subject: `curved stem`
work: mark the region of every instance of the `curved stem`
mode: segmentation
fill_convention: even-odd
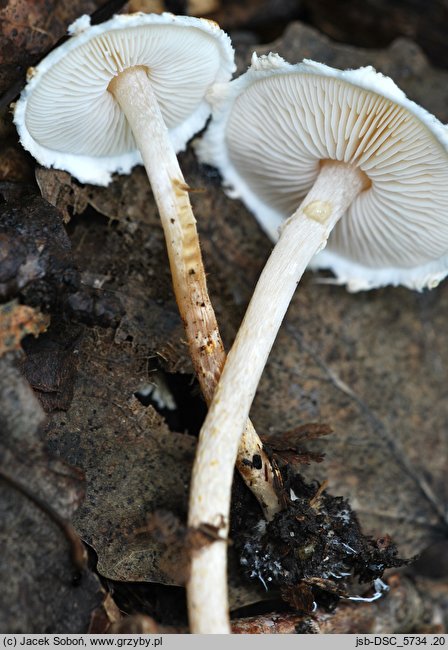
[[[145,67],[134,67],[121,72],[109,85],[109,89],[124,112],[129,123],[143,159],[160,215],[165,236],[176,299],[184,326],[194,368],[207,404],[211,401],[225,361],[225,353],[213,308],[208,294],[198,235],[189,197],[189,188],[184,179]],[[267,518],[271,518],[281,508],[274,489],[272,468],[259,438],[249,421],[242,442],[237,464],[244,479],[262,506]],[[252,466],[252,459],[255,454],[261,456],[261,465]]]
[[[226,540],[229,523],[230,497],[234,463],[240,437],[252,403],[258,383],[272,346],[298,282],[313,255],[324,247],[332,228],[364,186],[366,178],[362,171],[342,163],[328,161],[323,164],[315,184],[299,208],[285,224],[281,236],[260,277],[240,329],[228,357],[200,436],[193,472],[190,495],[189,526],[196,527],[204,523],[221,527],[221,537]],[[190,624],[192,633],[230,633],[227,605],[226,576],[226,541],[216,541],[193,553],[188,592]]]

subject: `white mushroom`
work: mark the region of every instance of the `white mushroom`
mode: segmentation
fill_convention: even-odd
[[[246,420],[263,368],[296,286],[315,253],[324,248],[329,237],[327,249],[314,259],[314,266],[330,266],[352,290],[399,283],[417,289],[434,286],[448,274],[448,131],[439,121],[407,98],[391,80],[369,68],[343,72],[309,61],[296,65],[288,64],[274,54],[254,59],[250,71],[215,92],[214,120],[197,150],[202,160],[218,167],[228,187],[250,207],[270,236],[276,239],[278,226],[282,225],[280,238],[263,271],[229,356],[201,433],[193,474],[190,501],[190,524],[228,522],[232,470],[240,434]],[[225,544],[219,541],[194,553],[188,590],[191,627],[194,632],[229,632],[226,604]]]
[[[211,109],[204,96],[213,83],[228,81],[234,69],[233,52],[229,37],[214,22],[190,17],[139,13],[117,16],[102,24],[90,26],[87,16],[80,17],[69,29],[74,35],[39,63],[16,105],[14,118],[22,143],[43,165],[68,171],[80,181],[100,185],[108,185],[114,172],[128,173],[132,167],[155,155],[135,134],[133,121],[144,118],[132,117],[134,102],[144,103],[140,91],[132,87],[142,84],[151,96],[150,104],[160,110],[147,119],[148,123],[158,120],[157,140],[164,141],[166,129],[175,152],[184,149],[189,139],[204,126]],[[120,79],[126,79],[133,95],[118,102],[115,95],[119,93]]]
[[[214,312],[208,294],[194,215],[191,208],[189,192],[175,154],[205,123],[211,109],[205,97],[213,83],[228,81],[234,68],[233,50],[228,37],[215,23],[202,19],[165,14],[159,15],[119,15],[101,25],[91,26],[85,16],[77,20],[70,30],[74,36],[47,56],[33,71],[33,75],[16,105],[14,119],[23,145],[44,165],[66,170],[82,182],[107,185],[113,172],[128,173],[133,166],[142,162],[145,166],[159,211],[165,235],[176,298],[185,328],[194,366],[206,400],[210,402],[225,359],[225,355]],[[248,423],[239,458],[239,465],[245,478],[268,514],[279,509],[269,462],[254,428]],[[254,453],[262,457],[262,469],[250,465]]]
[[[198,148],[199,156],[219,168],[234,197],[241,197],[273,240],[277,240],[279,228],[296,209],[312,186],[324,160],[333,160],[354,166],[363,172],[369,188],[355,199],[332,233],[325,249],[311,261],[311,268],[332,268],[340,283],[347,283],[349,290],[367,289],[392,284],[419,290],[434,286],[447,275],[448,267],[448,235],[445,229],[444,238],[430,237],[430,232],[437,232],[439,223],[446,228],[444,193],[439,190],[446,180],[446,148],[448,140],[448,129],[424,109],[408,99],[392,80],[374,71],[372,67],[342,71],[309,60],[296,65],[287,64],[276,54],[255,58],[249,71],[217,93],[213,123]],[[425,225],[432,212],[433,220],[428,232]],[[410,218],[403,225],[403,214]]]

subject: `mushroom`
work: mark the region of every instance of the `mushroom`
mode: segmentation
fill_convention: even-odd
[[[213,122],[197,149],[200,159],[217,167],[234,196],[240,196],[273,239],[279,225],[283,225],[280,237],[262,273],[228,358],[200,435],[190,494],[189,525],[213,524],[222,519],[221,539],[226,539],[233,465],[241,432],[273,342],[301,276],[314,255],[328,244],[327,252],[316,257],[313,266],[329,266],[350,289],[366,289],[388,284],[400,284],[417,289],[434,286],[448,274],[448,130],[434,117],[406,97],[393,81],[369,68],[343,72],[309,60],[293,66],[274,54],[253,59],[251,68],[235,81],[216,89]],[[229,632],[225,577],[226,545],[221,540],[194,552],[187,592],[192,632]]]
[[[103,24],[90,26],[87,15],[78,19],[68,30],[73,36],[52,52],[36,67],[15,108],[14,120],[23,145],[41,164],[66,170],[82,182],[107,185],[113,172],[129,173],[133,165],[144,163],[159,211],[165,236],[176,298],[185,328],[193,364],[206,400],[210,402],[225,359],[225,355],[214,312],[208,294],[195,220],[190,203],[189,192],[175,155],[205,123],[211,110],[205,96],[213,83],[228,81],[234,68],[233,51],[229,37],[212,21],[169,14],[155,15],[140,14],[118,15]],[[273,484],[273,474],[260,440],[252,426],[248,423],[239,458],[239,468],[268,515],[280,508]],[[262,457],[262,469],[250,465],[254,453]]]

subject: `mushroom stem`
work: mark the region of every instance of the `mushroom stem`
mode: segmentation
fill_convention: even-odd
[[[193,365],[207,404],[211,401],[225,361],[225,353],[213,308],[207,291],[205,271],[203,265],[195,219],[191,207],[188,186],[185,182],[155,95],[145,68],[136,66],[123,71],[110,82],[109,89],[126,116],[141,154],[159,211],[165,236],[175,295],[185,329]],[[267,518],[271,519],[280,508],[279,501],[274,488],[273,471],[262,444],[251,423],[247,421],[238,456],[237,466],[247,484],[260,503]],[[254,468],[252,461],[254,455],[261,456],[261,462]]]
[[[192,477],[189,512],[189,525],[196,528],[202,523],[220,527],[220,537],[225,541],[215,541],[193,552],[189,581],[187,587],[191,633],[230,633],[227,604],[226,561],[231,489],[234,465],[241,434],[251,406],[259,380],[280,326],[300,278],[313,255],[324,248],[331,230],[355,198],[369,183],[364,173],[355,167],[334,161],[325,161],[313,187],[298,209],[285,223],[279,240],[261,274],[240,329],[229,354],[205,422],[201,430]]]

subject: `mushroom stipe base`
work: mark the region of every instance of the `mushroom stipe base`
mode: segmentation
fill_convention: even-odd
[[[227,537],[232,478],[241,432],[247,419],[257,386],[275,338],[298,283],[312,256],[324,247],[332,229],[352,201],[365,187],[365,174],[353,166],[331,161],[321,164],[320,173],[313,187],[297,210],[284,224],[280,238],[263,270],[227,360],[206,419],[201,431],[193,469],[189,513],[189,527],[196,528],[205,523],[215,527],[218,521],[227,522],[220,532],[223,537]],[[192,631],[199,633],[230,633],[230,625],[227,608],[226,561],[226,545],[222,542],[216,542],[193,553],[190,579],[188,584],[189,608]],[[323,223],[305,214],[305,208],[313,204],[326,206]],[[206,621],[201,613],[205,611],[210,612]]]
[[[267,592],[280,592],[282,598],[294,609],[311,615],[317,607],[332,611],[340,600],[379,598],[382,590],[376,588],[367,590],[369,585],[376,586],[387,569],[403,566],[409,562],[399,558],[397,547],[387,535],[374,538],[363,534],[357,517],[346,498],[332,496],[327,490],[325,481],[319,485],[316,481],[309,483],[295,470],[297,464],[282,463],[277,456],[281,468],[281,478],[283,498],[287,504],[286,508],[269,523],[261,521],[249,507],[235,509],[231,532],[234,548],[246,579],[260,583]],[[354,582],[360,582],[357,587],[352,586]]]

